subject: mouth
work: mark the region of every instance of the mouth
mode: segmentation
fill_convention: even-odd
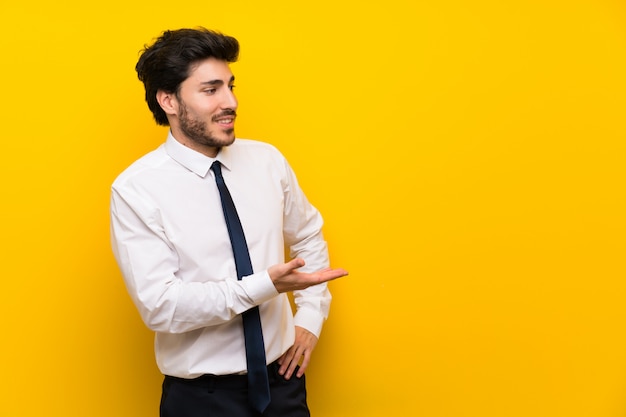
[[[234,124],[236,116],[235,114],[225,114],[227,115],[222,114],[215,117],[214,117],[213,121],[219,125],[221,127],[225,129],[230,129],[234,127]]]
[[[234,123],[234,117],[230,117],[228,118],[224,118],[218,119],[215,121],[219,124],[227,125],[230,124]]]

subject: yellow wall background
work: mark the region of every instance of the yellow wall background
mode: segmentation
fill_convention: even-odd
[[[229,2],[140,0],[96,2],[1,1],[0,6],[1,89],[2,279],[0,370],[1,416],[156,417],[162,380],[153,362],[152,339],[127,296],[108,244],[108,204],[110,183],[127,165],[165,140],[165,129],[154,126],[133,69],[140,49],[165,29],[203,25],[236,36],[242,44],[241,61],[233,65],[240,105],[237,134],[278,145],[291,162],[311,200],[324,212],[333,265],[348,268],[351,277],[330,284],[335,301],[308,375],[311,408],[316,417],[424,416],[429,417],[616,417],[626,415],[626,197],[626,5],[620,0],[471,0],[352,2],[233,1]]]

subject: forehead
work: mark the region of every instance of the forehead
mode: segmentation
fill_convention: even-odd
[[[200,84],[215,81],[221,81],[225,83],[229,82],[233,76],[228,63],[224,61],[213,58],[208,58],[191,65],[189,75],[185,82],[186,83]]]

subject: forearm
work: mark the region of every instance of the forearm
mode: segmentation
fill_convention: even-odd
[[[148,211],[130,207],[123,199],[114,194],[112,199],[111,220],[111,237],[113,252],[120,268],[129,293],[147,326],[154,331],[169,333],[181,333],[208,326],[218,325],[233,319],[237,315],[276,296],[277,292],[266,272],[261,271],[239,281],[233,276],[229,276],[228,268],[216,269],[210,264],[197,269],[191,274],[180,270],[182,262],[179,255],[158,219],[158,215]]]
[[[324,323],[328,316],[332,297],[326,283],[324,283],[299,291],[294,292],[294,299],[296,306],[296,312],[294,316],[294,324],[304,328],[319,338]]]
[[[316,212],[305,225],[301,226],[300,231],[290,242],[290,256],[294,258],[298,257],[304,259],[307,264],[301,269],[306,272],[313,272],[325,269],[330,265],[327,246],[321,228],[323,222],[321,216]],[[301,326],[319,338],[324,321],[328,316],[332,297],[326,283],[324,283],[293,292],[296,311],[294,318],[295,326]]]
[[[246,277],[241,282],[231,278],[218,282],[184,282],[178,278],[170,279],[160,279],[150,283],[151,280],[144,277],[136,277],[124,278],[128,282],[132,280],[133,284],[128,285],[129,292],[146,326],[154,331],[166,333],[181,333],[204,327],[219,325],[229,321],[246,310],[267,300],[278,295],[266,273],[262,272]]]

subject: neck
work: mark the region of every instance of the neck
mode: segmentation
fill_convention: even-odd
[[[187,147],[206,156],[211,158],[215,158],[218,154],[221,147],[217,146],[212,146],[200,143],[190,138],[180,130],[171,125],[171,131],[172,135],[178,142]]]

